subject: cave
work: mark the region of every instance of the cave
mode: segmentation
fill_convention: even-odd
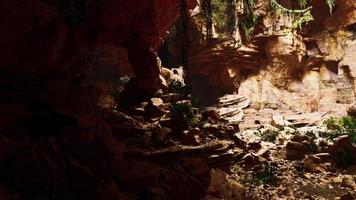
[[[356,198],[356,40],[355,36],[356,0],[143,0],[1,0],[0,5],[0,79],[0,200],[199,200],[330,199],[351,200]]]

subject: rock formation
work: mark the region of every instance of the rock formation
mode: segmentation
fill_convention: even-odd
[[[338,1],[332,16],[326,6],[318,1],[309,2],[320,12],[313,10],[316,19],[301,31],[284,34],[284,28],[292,26],[289,17],[275,15],[267,12],[268,1],[260,0],[255,6],[262,19],[250,39],[237,29],[228,29],[228,39],[221,40],[223,27],[212,26],[211,38],[206,38],[207,29],[201,19],[202,11],[199,6],[203,1],[185,0],[2,0],[0,4],[0,43],[2,47],[0,51],[0,199],[49,199],[53,200],[94,199],[264,199],[274,195],[284,199],[338,197],[349,200],[355,197],[355,128],[350,120],[347,126],[331,122],[331,130],[315,126],[326,113],[343,114],[355,101],[355,41],[356,5],[353,0]],[[242,5],[229,6],[229,22],[238,27],[246,14]],[[318,186],[321,192],[335,187],[335,193],[314,194],[312,186]],[[198,96],[202,106],[214,104],[210,109],[199,109],[194,95]],[[304,131],[305,125],[312,126],[313,130]],[[289,1],[283,1],[283,5],[294,5]],[[354,106],[347,111],[354,114]]]
[[[310,4],[314,18],[302,31],[292,31],[287,33],[292,25],[292,16],[279,16],[266,12],[269,5],[260,0],[255,7],[261,18],[256,30],[249,40],[243,42],[243,46],[235,45],[240,42],[235,37],[225,38],[215,34],[211,45],[207,46],[203,37],[195,38],[204,34],[204,25],[199,14],[204,11],[197,8],[190,21],[191,31],[191,42],[189,48],[189,66],[188,75],[193,87],[193,94],[197,96],[203,105],[211,105],[219,97],[228,92],[235,92],[246,97],[251,100],[253,105],[258,105],[262,108],[272,106],[295,111],[310,112],[320,111],[333,113],[338,116],[345,115],[348,107],[354,103],[355,97],[355,91],[353,69],[354,64],[353,54],[355,35],[355,2],[346,0],[337,2],[334,10],[330,13],[325,2],[313,0]],[[238,17],[244,12],[238,5],[235,9]],[[283,5],[290,6],[292,1],[282,1]],[[234,32],[242,34],[242,30],[238,28]],[[179,42],[181,38],[177,37],[175,42]],[[209,95],[203,92],[209,90]]]

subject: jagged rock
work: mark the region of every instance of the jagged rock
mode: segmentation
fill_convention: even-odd
[[[310,172],[314,172],[321,173],[323,172],[332,170],[331,165],[331,163],[325,163],[327,162],[326,159],[330,162],[330,156],[327,154],[323,154],[325,155],[311,155],[302,160],[304,168],[305,169]],[[329,156],[328,157],[328,158],[325,157]],[[324,160],[321,159],[324,158]]]
[[[167,93],[169,94],[165,94],[160,96],[163,101],[163,102],[168,103],[175,103],[184,99],[180,94],[174,93]]]
[[[250,100],[249,100],[245,97],[241,95],[238,95],[228,94],[221,97],[218,100],[218,107],[226,107],[231,106],[242,109],[248,107],[250,104]]]
[[[353,195],[350,193],[348,192],[344,194],[339,197],[335,198],[335,200],[354,200],[355,199]]]
[[[253,153],[249,153],[244,156],[243,156],[241,160],[245,167],[249,168],[252,167],[257,166],[261,166],[264,161],[266,161],[266,159],[259,156]]]
[[[355,190],[356,190],[356,181],[355,177],[354,177],[351,175],[343,175],[343,180],[342,178],[341,186],[347,187],[352,189]]]
[[[298,135],[294,135],[291,139],[291,141],[302,143],[304,141],[309,142],[310,140],[310,138],[308,136],[304,135],[296,134]]]
[[[184,144],[189,145],[197,145],[201,143],[202,142],[201,137],[202,132],[201,131],[199,128],[195,128],[193,129],[187,130],[183,132],[182,141]]]
[[[172,130],[171,129],[166,127],[161,127],[163,128],[159,128],[155,130],[155,137],[156,141],[160,143],[164,142],[167,138],[172,132]]]
[[[356,148],[351,142],[351,137],[347,135],[343,135],[338,137],[333,140],[333,144],[328,146],[327,150],[330,155],[332,156],[333,160],[342,165],[351,165],[355,163],[356,163]]]
[[[286,145],[286,159],[293,160],[302,159],[305,155],[307,153],[311,152],[310,145],[309,143],[305,141],[301,142],[289,141]]]
[[[315,124],[320,121],[321,121],[323,115],[325,115],[325,113],[315,112],[314,113],[310,113],[300,114],[289,115],[285,116],[285,120],[289,122],[292,125],[296,127],[301,127],[309,125]]]
[[[174,71],[167,68],[162,67],[161,70],[161,74],[166,81],[167,81],[168,85],[172,83],[174,81],[178,81],[184,84],[184,81],[183,76],[182,76],[178,73],[174,73]]]
[[[353,105],[349,107],[347,111],[348,115],[352,117],[356,117],[356,106],[354,103]]]
[[[220,116],[217,110],[213,108],[214,109],[208,109],[210,110],[203,111],[202,116],[207,119],[209,118],[213,120],[219,120],[220,118]]]
[[[163,100],[159,98],[151,98],[150,100],[150,104],[156,107],[158,107],[162,106],[163,102]]]
[[[237,133],[233,135],[233,139],[236,146],[242,149],[245,149],[247,145],[247,142],[242,139],[241,138]]]
[[[151,98],[151,102],[145,107],[145,113],[146,119],[151,119],[152,121],[156,121],[160,119],[166,112],[163,107],[163,101],[161,99],[157,98],[153,98],[153,101]]]
[[[257,150],[261,149],[262,145],[261,146],[261,141],[251,141],[247,144],[247,148],[253,150],[257,151]]]
[[[241,184],[234,180],[230,178],[228,174],[219,169],[211,169],[211,177],[210,184],[207,191],[207,195],[202,199],[206,200],[225,199],[244,199],[244,193],[245,189]]]

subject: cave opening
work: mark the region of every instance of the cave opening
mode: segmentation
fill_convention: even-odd
[[[233,199],[243,200],[286,199],[355,199],[356,133],[356,78],[355,0],[297,0],[102,0],[38,0],[34,1],[14,0],[1,0],[0,5],[0,73],[0,200],[122,200],[137,199],[202,200]]]

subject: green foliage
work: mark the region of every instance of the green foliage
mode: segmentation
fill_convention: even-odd
[[[304,25],[313,20],[314,20],[313,16],[311,15],[311,11],[312,7],[305,8],[307,1],[305,0],[299,0],[299,2],[301,9],[293,9],[295,10],[288,9],[284,7],[277,2],[277,0],[271,0],[271,6],[273,10],[275,10],[278,15],[292,15],[293,18],[292,29],[301,29],[303,25]]]
[[[308,131],[304,134],[307,136],[311,139],[313,140],[317,139],[317,138],[313,131]]]
[[[326,0],[326,3],[329,8],[330,13],[332,13],[332,11],[336,4],[336,0]]]
[[[336,118],[332,117],[330,117],[330,118],[324,121],[323,123],[329,131],[330,130],[339,130],[340,128],[340,127],[338,123]]]
[[[349,130],[356,129],[356,119],[352,117],[342,117],[339,121],[339,126],[340,126],[345,129]]]
[[[292,29],[302,29],[302,27],[303,25],[308,23],[309,22],[314,20],[314,19],[312,15],[310,10],[308,10],[304,12],[295,16],[294,20],[292,24]]]
[[[305,8],[307,4],[307,0],[299,0],[299,4],[301,8]]]
[[[169,84],[168,88],[169,92],[177,93],[178,94],[185,98],[188,98],[191,102],[193,107],[198,107],[199,105],[198,99],[190,94],[191,92],[191,88],[180,81],[178,80],[174,80]]]
[[[252,13],[246,17],[242,18],[241,20],[241,24],[246,38],[249,39],[254,32],[255,31],[255,27],[259,20],[259,16],[254,14],[255,13]]]
[[[212,9],[212,19],[214,23],[219,30],[225,30],[227,25],[228,17],[226,12],[227,6],[227,1],[225,0],[213,0],[211,1]]]
[[[356,144],[356,120],[355,118],[346,116],[339,119],[334,118],[332,117],[324,121],[324,125],[326,126],[327,130],[326,132],[321,132],[320,135],[322,137],[327,138],[331,140],[341,135],[349,135],[351,139],[352,143]]]
[[[190,88],[180,81],[178,80],[174,80],[169,84],[168,88],[169,92],[177,93],[184,97],[188,97],[189,93],[190,95],[191,90]]]
[[[302,161],[297,161],[294,166],[296,170],[298,173],[302,173],[304,170],[304,165]]]
[[[220,37],[224,37],[228,36],[232,33],[235,28],[235,14],[234,14],[236,9],[235,4],[236,6],[236,0],[211,0],[212,16],[212,21],[215,26],[217,32],[220,33]]]
[[[263,168],[264,166],[263,172],[256,175],[257,179],[259,179],[263,184],[267,184],[276,185],[278,181],[278,179],[276,175],[277,167],[272,165],[268,162],[265,162]]]
[[[259,16],[254,12],[253,8],[255,4],[255,0],[244,0],[244,13],[246,13],[246,15],[242,18],[240,22],[244,32],[246,38],[249,39],[255,30],[255,26],[256,26],[259,20]]]
[[[279,180],[277,176],[276,175],[277,167],[268,162],[265,162],[263,165],[263,170],[259,172],[255,173],[254,173],[253,177],[252,177],[245,179],[245,183],[256,185],[271,185],[275,186],[278,185]]]
[[[275,143],[277,138],[280,133],[280,131],[267,129],[266,131],[259,133],[259,137],[260,136],[262,141],[271,142],[271,143]]]
[[[190,121],[192,120],[194,116],[193,112],[192,105],[187,103],[173,103],[171,107],[172,116],[175,118],[178,117],[182,117],[188,121]]]

